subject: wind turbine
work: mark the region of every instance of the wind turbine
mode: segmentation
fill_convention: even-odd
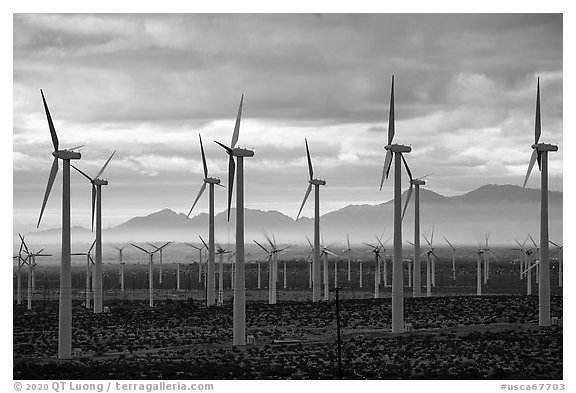
[[[514,241],[518,244],[519,248],[514,248],[509,250],[521,251],[523,255],[523,259],[520,260],[520,271],[519,276],[520,280],[522,280],[524,276],[523,270],[526,268],[528,263],[527,258],[532,252],[531,250],[527,249],[525,249],[525,245],[527,240],[527,237],[521,245],[518,240]]]
[[[121,247],[114,246],[116,247],[113,247],[119,251],[119,255],[120,275],[120,281],[121,291],[125,293],[124,276],[124,267],[125,263],[123,261],[123,249],[127,246],[125,245]]]
[[[401,218],[403,220],[413,189],[415,197],[414,202],[414,217],[415,221],[414,226],[414,243],[411,243],[414,249],[413,274],[413,297],[421,297],[421,264],[420,258],[421,254],[420,249],[420,187],[426,184],[424,179],[430,175],[430,174],[424,176],[420,178],[413,178],[407,162],[403,156],[401,156],[410,180],[410,184]]]
[[[490,249],[488,245],[489,237],[490,237],[490,233],[485,234],[484,263],[484,284],[488,284],[487,283],[489,276],[489,254],[496,255],[493,250]]]
[[[438,256],[434,253],[435,247],[434,249],[433,244],[434,226],[432,229],[431,240],[429,240],[424,233],[423,237],[428,245],[428,249],[425,251],[427,258],[427,297],[431,297],[431,286],[435,286],[435,266],[434,257]]]
[[[314,247],[311,242],[307,235],[306,234],[306,239],[311,249],[307,257],[308,265],[308,273],[309,285],[309,289],[313,289],[313,259],[311,259],[311,255],[312,257],[314,252]]]
[[[384,287],[388,287],[388,281],[387,266],[386,255],[385,253],[387,249],[385,245],[392,239],[388,239],[383,243],[382,244],[381,238],[377,238],[377,240],[381,248],[381,250],[380,248],[381,253],[384,257],[380,257],[380,261],[382,266],[381,269],[379,266],[379,273],[378,278],[380,284],[382,281],[382,277],[383,275]]]
[[[217,255],[218,253],[219,259],[219,277],[218,294],[217,305],[221,306],[222,304],[223,306],[223,293],[224,289],[223,280],[224,275],[223,268],[223,255],[231,253],[230,251],[226,250],[223,248],[218,244],[216,244],[216,249],[215,251]]]
[[[349,236],[347,233],[347,249],[343,250],[343,253],[340,255],[348,254],[347,273],[347,281],[351,281],[351,254],[352,250],[350,246]],[[337,286],[336,284],[335,287]]]
[[[273,253],[267,249],[261,244],[254,240],[257,245],[266,252],[268,257],[266,262],[268,266],[268,280],[269,300],[269,304],[274,304],[273,293],[272,288],[273,274],[272,262]],[[260,263],[258,260],[258,289],[260,289]]]
[[[94,213],[96,209],[96,239],[95,260],[94,283],[94,313],[103,313],[103,307],[102,274],[102,233],[101,228],[102,222],[101,199],[102,201],[101,186],[108,185],[108,181],[99,178],[116,152],[114,151],[94,178],[92,178],[72,164],[73,168],[89,180],[92,186],[92,230],[94,225]]]
[[[559,266],[559,272],[558,270],[559,278],[559,287],[563,287],[563,246],[560,246],[550,240],[549,242],[556,247],[557,247],[558,258]]]
[[[534,240],[531,235],[532,234],[528,234],[528,236],[532,242],[537,253],[538,253],[540,248],[539,247]],[[539,263],[536,267],[536,283],[539,284],[539,271],[540,267]]]
[[[233,316],[233,345],[237,346],[246,344],[246,312],[245,289],[245,265],[244,242],[244,168],[243,163],[245,157],[254,157],[254,152],[247,149],[235,147],[239,137],[240,123],[242,111],[243,95],[242,96],[238,111],[230,148],[219,142],[215,142],[225,149],[229,157],[228,190],[228,222],[230,218],[230,209],[234,182],[235,164],[234,157],[237,157],[238,169],[236,173],[237,179],[236,208],[236,267],[235,278],[236,287],[234,295]]]
[[[198,278],[199,282],[201,282],[202,272],[202,251],[205,247],[208,251],[208,247],[207,243],[206,246],[204,242],[202,239],[203,245],[199,247],[191,243],[184,243],[187,245],[199,251],[199,258],[198,263],[199,267]],[[212,288],[212,300],[214,299],[215,295],[215,290],[216,289]],[[213,301],[211,305],[215,304],[214,303]],[[213,273],[214,273],[214,269],[213,268]]]
[[[381,244],[376,245],[372,245],[368,243],[363,243],[368,246],[372,248],[373,249],[365,252],[367,253],[372,252],[374,253],[375,263],[375,275],[374,280],[375,278],[374,287],[374,298],[377,299],[379,298],[379,289],[380,265],[379,260],[381,260],[380,252],[382,248]]]
[[[86,269],[86,290],[85,307],[90,310],[91,282],[90,284],[91,269],[91,263],[94,263],[91,256],[92,249],[93,249],[96,243],[96,239],[94,241],[89,249],[86,253],[72,253],[71,256],[86,256],[87,260]]]
[[[154,245],[150,243],[146,243],[150,246],[159,252],[160,259],[159,260],[159,282],[160,286],[163,282],[163,278],[162,280],[163,274],[162,268],[163,258],[163,248],[164,246],[161,248]]]
[[[313,185],[315,188],[315,199],[314,222],[314,238],[312,270],[313,294],[313,302],[317,302],[321,300],[320,259],[320,255],[321,251],[320,246],[320,210],[319,187],[321,185],[326,185],[326,180],[313,179],[313,170],[307,139],[305,139],[307,158],[309,173],[309,184],[297,217],[298,219],[302,210],[311,191]]]
[[[477,256],[477,285],[477,290],[476,294],[481,296],[482,292],[482,261],[481,261],[484,250],[483,248],[479,247],[476,252]]]
[[[323,259],[323,278],[324,296],[324,300],[327,301],[329,300],[329,273],[328,254],[337,258],[339,257],[334,253],[327,247],[321,245],[321,256]]]
[[[388,176],[392,163],[393,155],[395,160],[394,183],[394,253],[392,271],[392,333],[400,333],[404,332],[403,281],[403,270],[402,266],[403,262],[402,247],[402,223],[401,215],[402,211],[401,200],[401,178],[402,154],[411,152],[411,147],[398,144],[392,144],[395,132],[394,99],[394,76],[392,76],[390,107],[387,145],[385,146],[386,154],[382,177],[380,187],[381,191],[384,181]]]
[[[207,278],[206,286],[207,288],[207,306],[214,306],[215,302],[215,248],[214,241],[215,237],[214,214],[214,184],[222,187],[220,184],[220,179],[208,176],[208,171],[201,135],[199,134],[200,144],[204,175],[204,181],[198,194],[188,214],[189,217],[193,209],[206,188],[206,185],[209,184],[209,226],[207,251],[208,249]],[[231,175],[233,179],[234,165],[233,159],[231,154]],[[201,249],[199,249],[200,253],[199,268],[199,278],[202,265],[201,256]],[[240,106],[237,122],[237,127],[239,130],[239,121],[241,110],[241,103]],[[232,188],[230,189],[230,193],[229,197],[231,197]],[[235,134],[237,139],[237,132],[235,128]],[[232,179],[231,187],[234,184]],[[229,211],[228,213],[228,220],[229,218]]]
[[[171,240],[160,247],[152,251],[147,250],[141,247],[131,243],[132,246],[139,249],[149,255],[149,307],[154,307],[153,290],[153,258],[155,253],[161,250],[169,244],[171,243]]]
[[[21,271],[24,266],[28,264],[28,255],[24,258],[22,258],[23,247],[27,255],[28,253],[28,249],[24,241],[24,237],[19,234],[19,237],[21,241],[19,250],[18,255],[13,258],[18,258],[17,281],[17,305],[20,305],[22,301],[21,292]]]
[[[541,132],[540,93],[540,86],[538,77],[537,88],[537,94],[535,124],[535,141],[532,145],[533,152],[530,160],[523,187],[525,187],[530,175],[535,162],[538,161],[538,165],[541,172],[541,209],[540,216],[541,220],[540,231],[540,270],[539,274],[540,282],[538,289],[539,295],[539,326],[551,326],[550,303],[550,272],[549,249],[548,214],[548,152],[554,152],[558,150],[558,146],[545,143],[539,143]]]
[[[37,226],[38,228],[55,179],[58,171],[58,159],[63,160],[63,171],[62,214],[62,241],[60,279],[59,311],[58,342],[58,358],[63,359],[67,359],[71,358],[72,333],[72,301],[71,278],[71,258],[70,251],[71,247],[70,232],[70,160],[76,160],[81,158],[81,153],[73,151],[83,146],[76,147],[69,149],[59,150],[59,142],[53,122],[42,90],[40,90],[53,144],[54,150],[52,154],[54,158],[49,177]]]
[[[36,264],[36,260],[35,262],[36,257],[42,257],[53,256],[50,254],[42,254],[44,249],[39,250],[41,251],[36,252],[32,251],[31,253],[27,253],[29,261],[28,262],[29,271],[28,272],[28,276],[27,299],[27,309],[30,310],[32,309],[32,269]]]
[[[452,259],[452,279],[453,283],[455,282],[456,278],[456,267],[455,263],[456,259],[456,251],[457,249],[450,243],[446,237],[444,237],[445,240],[448,244],[451,249]]]

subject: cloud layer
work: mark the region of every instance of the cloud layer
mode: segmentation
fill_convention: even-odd
[[[104,198],[112,225],[139,212],[167,207],[186,212],[203,180],[197,134],[202,133],[211,174],[227,181],[227,157],[211,140],[229,142],[240,95],[245,94],[244,116],[239,144],[256,150],[255,158],[246,161],[246,202],[250,207],[279,210],[295,217],[307,184],[304,138],[309,140],[316,174],[328,182],[321,197],[326,211],[352,203],[372,203],[392,198],[391,183],[378,192],[386,136],[391,75],[395,74],[396,140],[414,147],[408,159],[416,177],[433,172],[428,183],[432,190],[453,196],[487,183],[522,183],[533,140],[536,77],[541,77],[543,140],[561,145],[550,161],[551,189],[562,190],[562,159],[563,27],[561,14],[325,14],[240,14],[140,14],[15,14],[14,19],[14,176],[15,224],[36,221],[51,161],[51,144],[39,92],[43,88],[63,146],[85,145],[80,166],[93,175],[113,150],[119,150],[104,175],[110,182]],[[75,218],[84,225],[89,213],[89,187],[79,178],[73,180]],[[58,182],[46,210],[46,226],[59,224]],[[217,209],[225,208],[226,192],[217,197]],[[539,182],[535,174],[528,185],[536,187]]]

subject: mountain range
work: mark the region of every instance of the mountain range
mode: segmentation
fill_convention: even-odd
[[[434,241],[444,243],[444,235],[454,244],[475,245],[484,240],[484,234],[490,232],[492,244],[510,244],[516,239],[523,240],[530,231],[536,240],[539,233],[540,211],[540,189],[526,189],[513,185],[499,185],[489,184],[459,196],[444,196],[424,188],[420,189],[421,233],[429,235],[434,226],[436,235]],[[208,215],[203,213],[188,219],[186,215],[166,208],[143,217],[135,217],[115,227],[103,230],[103,242],[154,241],[199,242],[198,234],[207,240]],[[344,243],[348,233],[352,243],[371,242],[376,235],[383,235],[383,241],[392,236],[393,218],[393,200],[378,205],[350,205],[321,216],[321,232],[327,243]],[[245,238],[247,242],[264,238],[263,231],[286,243],[305,244],[305,234],[312,238],[313,232],[313,218],[302,217],[297,221],[279,211],[264,211],[253,209],[245,209]],[[549,191],[549,213],[550,239],[562,240],[563,192]],[[233,208],[228,223],[226,210],[215,216],[216,239],[222,242],[233,242],[235,230],[235,213]],[[60,228],[28,233],[26,238],[37,243],[60,243]],[[403,239],[413,240],[414,208],[412,196],[403,223]],[[72,228],[72,242],[85,243],[93,241],[93,233],[88,229],[76,226]]]

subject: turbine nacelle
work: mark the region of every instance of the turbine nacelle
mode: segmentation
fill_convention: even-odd
[[[69,150],[63,149],[65,150],[58,150],[53,152],[52,155],[57,158],[59,158],[64,160],[69,159],[67,160],[74,159],[81,159],[81,153],[70,150]]]
[[[426,184],[427,183],[423,180],[419,179],[412,179],[414,180],[410,180],[410,184],[418,186],[422,186]]]
[[[221,180],[217,178],[209,177],[204,179],[204,182],[208,184],[220,184]]]
[[[248,149],[240,148],[233,148],[232,151],[232,155],[238,157],[253,157],[254,155],[254,151]]]
[[[538,152],[551,151],[557,151],[559,146],[546,143],[536,143],[531,145],[532,148],[537,150]]]
[[[308,182],[312,185],[319,185],[323,186],[326,185],[326,181],[324,180],[316,179],[312,179]]]
[[[398,144],[391,144],[385,146],[385,150],[388,150],[394,153],[410,153],[411,151],[411,147],[409,146]]]
[[[93,179],[92,184],[96,186],[108,185],[108,181],[106,180],[100,179],[96,178],[98,179]]]

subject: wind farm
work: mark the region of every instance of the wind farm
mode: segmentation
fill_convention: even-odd
[[[120,55],[115,46],[125,42],[107,23],[117,19],[123,27],[134,21],[152,23],[147,17],[128,15],[95,17],[114,38],[103,47],[93,42],[71,64],[94,64],[94,76],[88,85],[72,85],[75,73],[27,77],[26,58],[36,56],[24,39],[15,41],[15,86],[12,344],[13,379],[210,380],[214,379],[543,380],[552,383],[566,379],[563,330],[564,253],[561,37],[545,30],[553,50],[547,63],[531,62],[530,40],[509,30],[503,22],[539,27],[546,23],[562,27],[562,19],[511,15],[454,16],[464,31],[478,38],[453,36],[454,21],[441,15],[398,15],[415,33],[411,41],[388,26],[389,16],[348,15],[277,16],[278,30],[269,24],[270,15],[245,14],[250,26],[240,24],[236,15],[212,17],[160,15],[149,33],[163,55],[151,62],[146,49],[137,46],[132,54]],[[82,16],[41,15],[15,16],[15,35],[24,37],[26,29],[37,34]],[[245,30],[257,33],[243,54],[224,42],[212,24],[226,21],[221,28],[237,38],[247,38]],[[496,61],[490,67],[464,44],[488,42]],[[193,31],[211,39],[202,56],[189,41],[199,37],[181,30],[185,20]],[[305,56],[299,31],[309,33],[310,48],[323,58]],[[405,54],[373,36],[392,32]],[[433,36],[443,42],[428,59],[416,46],[433,44]],[[101,72],[99,62],[83,63],[93,53],[101,54],[110,68]],[[142,56],[141,70],[125,73],[132,55]],[[87,98],[93,82],[114,87]],[[45,188],[46,148],[53,147],[51,168]],[[49,40],[37,44],[50,59],[54,52]],[[503,61],[516,55],[526,68],[519,69]],[[62,160],[62,188],[54,186]],[[527,171],[524,160],[528,144],[532,149]],[[86,179],[90,184],[91,204],[86,201]],[[39,17],[62,22],[40,25]],[[59,138],[77,147],[62,149]],[[58,118],[54,122],[44,92]],[[538,163],[539,179],[530,176]],[[170,25],[170,47],[164,41]],[[82,176],[69,176],[71,166]],[[398,53],[395,59],[376,54]],[[315,204],[306,203],[313,190]],[[200,202],[208,188],[208,202]]]

